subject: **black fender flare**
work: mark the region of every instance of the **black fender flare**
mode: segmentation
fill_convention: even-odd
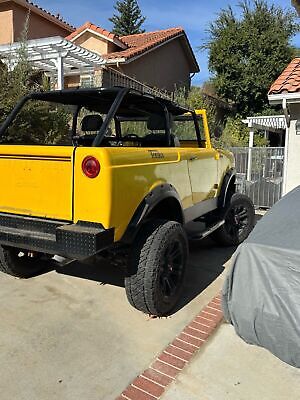
[[[227,197],[229,193],[229,188],[233,182],[233,184],[235,184],[236,178],[236,172],[235,168],[230,168],[232,169],[228,170],[224,177],[222,184],[218,202],[218,207],[222,208],[226,205]]]
[[[180,214],[179,218],[182,222],[184,224],[185,219],[183,209],[179,195],[175,188],[170,184],[165,183],[157,186],[150,192],[147,195],[142,201],[137,208],[120,242],[128,244],[131,243],[134,239],[139,228],[140,228],[147,217],[155,207],[159,205],[163,200],[168,199],[175,199],[178,203],[180,207]]]

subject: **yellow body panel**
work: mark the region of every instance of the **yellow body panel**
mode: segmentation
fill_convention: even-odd
[[[74,148],[70,147],[46,146],[22,146],[0,145],[0,171],[1,181],[0,204],[0,212],[50,218],[55,219],[68,220],[72,220],[72,180],[73,158]]]
[[[102,223],[105,228],[115,227],[115,240],[119,240],[124,233],[136,209],[148,193],[157,186],[163,183],[171,183],[179,194],[184,208],[188,208],[193,205],[187,165],[187,154],[186,149],[169,148],[159,149],[159,153],[165,158],[161,159],[153,158],[152,149],[138,148],[114,148],[76,148],[74,199],[74,222],[81,220]],[[94,156],[100,161],[101,171],[98,177],[94,179],[86,178],[81,169],[82,160],[87,156]]]

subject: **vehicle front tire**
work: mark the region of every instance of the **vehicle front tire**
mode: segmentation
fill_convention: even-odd
[[[141,228],[131,253],[129,260],[129,268],[128,275],[125,279],[125,287],[128,300],[133,307],[145,313],[156,316],[166,316],[170,314],[177,304],[182,292],[188,255],[188,246],[186,234],[181,224],[171,221],[154,220],[148,222]]]
[[[39,253],[33,254],[25,250],[21,250],[16,248],[0,246],[0,271],[13,276],[20,278],[26,279],[31,277],[35,275],[39,272],[44,269],[45,266],[42,259],[42,254]]]
[[[222,246],[236,246],[243,242],[248,236],[254,227],[255,215],[254,205],[248,197],[242,194],[236,193],[231,197],[229,202],[225,206],[221,214],[221,219],[225,219],[225,223],[216,231],[211,234],[212,239]]]

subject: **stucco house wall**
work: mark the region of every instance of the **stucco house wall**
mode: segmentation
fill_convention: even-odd
[[[189,88],[190,84],[190,67],[188,63],[188,59],[184,56],[184,50],[182,47],[181,40],[177,38],[163,45],[136,59],[127,64],[121,64],[119,68],[121,72],[149,85],[172,92],[177,87],[184,87]]]
[[[11,2],[0,3],[0,44],[7,44],[19,41],[24,28],[26,19],[28,15],[28,9],[11,1]],[[56,36],[60,36],[64,37],[71,33],[71,29],[65,29],[61,26],[32,11],[31,10],[29,16],[28,39],[35,39]]]
[[[91,34],[90,32],[86,32],[83,34],[74,41],[75,44],[97,53],[101,55],[114,52],[118,49],[116,45],[104,39],[103,39],[97,35]]]
[[[291,118],[290,125],[288,129],[286,142],[285,161],[285,177],[284,182],[285,182],[283,190],[284,192],[283,194],[287,193],[296,187],[300,185],[300,130],[297,132],[296,126],[298,119],[300,123],[300,104],[289,104],[290,118]]]
[[[6,4],[0,4],[0,45],[3,44],[8,44],[13,42],[13,12],[9,4],[5,3]]]

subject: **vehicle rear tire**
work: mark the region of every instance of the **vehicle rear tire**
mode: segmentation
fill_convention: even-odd
[[[135,243],[129,259],[129,271],[128,275],[125,279],[125,287],[128,300],[133,307],[145,313],[157,316],[165,316],[169,315],[176,305],[180,297],[183,286],[188,255],[188,246],[186,234],[181,224],[171,221],[154,220],[145,224],[141,230]]]
[[[230,199],[230,200],[221,213],[221,219],[225,219],[225,224],[216,231],[211,234],[211,238],[219,244],[225,246],[233,246],[238,245],[246,239],[254,227],[255,216],[255,212],[253,204],[249,198],[243,194],[235,193]]]
[[[43,262],[41,253],[31,253],[25,250],[21,250],[16,248],[0,246],[0,271],[13,276],[25,279],[33,276],[45,268],[45,264]]]

